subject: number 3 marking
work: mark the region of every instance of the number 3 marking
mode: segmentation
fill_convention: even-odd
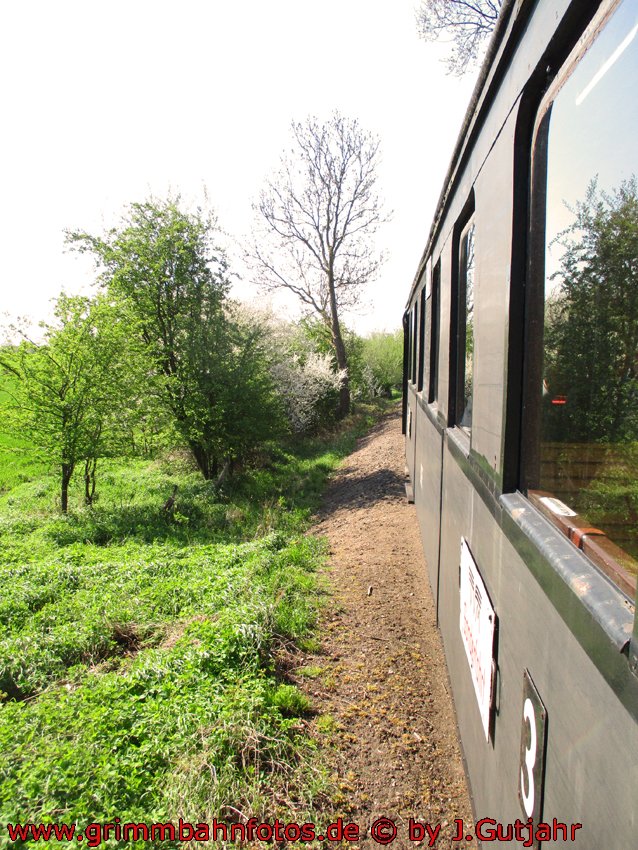
[[[534,786],[533,769],[536,761],[537,749],[536,719],[534,712],[534,707],[531,700],[527,698],[524,704],[523,719],[529,723],[530,731],[530,742],[528,747],[525,752],[525,765],[527,772],[527,794],[525,791],[525,776],[522,767],[520,772],[521,790],[521,797],[527,817],[531,817],[534,810]]]

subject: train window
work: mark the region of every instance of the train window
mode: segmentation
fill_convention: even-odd
[[[438,395],[438,356],[439,334],[439,324],[440,318],[439,314],[440,292],[440,258],[434,268],[432,279],[430,337],[430,351],[428,401],[430,403],[437,401]]]
[[[456,423],[469,432],[472,424],[472,405],[474,350],[474,309],[475,251],[475,226],[473,216],[461,231],[459,246],[458,288],[457,299],[457,367],[456,396]]]
[[[412,342],[411,380],[414,385],[417,381],[417,363],[418,341],[418,301],[415,301],[412,311],[412,326],[411,328]]]
[[[412,365],[413,363],[413,358],[412,354],[414,345],[413,322],[413,311],[411,308],[407,315],[407,322],[406,326],[407,330],[407,342],[408,352],[407,373],[408,381],[412,383],[413,377]]]
[[[426,291],[425,287],[421,290],[420,301],[419,341],[418,345],[419,349],[418,362],[418,370],[417,391],[422,392],[424,383],[425,343],[426,305]]]
[[[410,326],[410,362],[409,366],[410,382],[414,384],[414,365],[416,354],[416,340],[414,330],[414,305],[411,306],[410,313],[410,320],[409,318]]]
[[[550,91],[539,113],[534,150],[531,277],[536,280],[536,330],[531,326],[530,337],[536,346],[532,413],[535,444],[527,472],[527,495],[629,595],[635,595],[635,577],[638,572],[638,176],[638,100],[631,84],[638,72],[638,9],[635,0],[623,0],[577,62],[569,62]]]

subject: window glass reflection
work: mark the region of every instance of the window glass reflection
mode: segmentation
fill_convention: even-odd
[[[473,379],[474,349],[474,293],[475,271],[475,225],[472,220],[466,227],[461,236],[460,252],[459,287],[459,355],[460,366],[458,404],[459,408],[457,419],[460,426],[470,430],[472,422],[472,401]]]
[[[638,570],[638,175],[638,100],[631,84],[638,78],[638,10],[636,2],[624,0],[561,89],[552,105],[548,136],[544,344],[540,489],[566,505],[576,519],[563,511],[572,527],[589,528],[585,542],[603,553],[590,552],[594,560],[614,562],[635,574]],[[577,543],[587,551],[580,534]]]

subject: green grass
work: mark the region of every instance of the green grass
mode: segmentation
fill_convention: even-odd
[[[295,672],[297,676],[305,678],[313,679],[317,678],[323,674],[324,668],[314,665],[308,665],[297,668]]]
[[[45,470],[44,465],[37,458],[32,446],[18,436],[7,432],[6,426],[0,417],[0,493],[6,492],[23,482],[30,481],[42,475]],[[0,388],[0,410],[7,400],[7,392]]]
[[[34,700],[5,702],[0,723],[0,749],[4,755],[0,822],[53,817],[63,821],[110,820],[114,812],[130,821],[179,814],[173,807],[177,784],[182,799],[205,806],[231,792],[236,801],[243,799],[241,769],[248,769],[266,783],[279,762],[284,763],[296,736],[290,719],[308,707],[278,682],[272,662],[273,644],[309,629],[316,613],[314,572],[319,554],[316,542],[306,538],[280,547],[273,535],[258,542],[181,556],[183,584],[165,560],[122,562],[119,571],[113,562],[90,571],[98,581],[76,574],[75,591],[59,596],[63,617],[56,624],[51,599],[25,627],[14,629],[2,660],[10,675],[18,671],[17,686],[30,690],[31,681],[45,686]],[[207,784],[196,794],[190,782],[201,785],[201,776],[189,774],[188,763],[201,765],[203,760],[213,768]],[[77,631],[64,622],[84,606],[87,610]],[[118,597],[124,606],[116,621],[112,607]],[[177,763],[182,765],[177,783],[173,772]],[[156,593],[146,578],[154,574]]]
[[[329,475],[372,419],[369,409],[336,434],[286,447],[273,447],[260,466],[245,470],[219,494],[197,474],[184,456],[177,453],[160,461],[127,460],[103,462],[98,479],[99,499],[93,508],[82,507],[81,479],[74,482],[68,516],[57,513],[57,477],[36,472],[26,451],[20,475],[0,467],[4,490],[0,495],[0,692],[0,822],[61,822],[140,821],[212,821],[236,809],[270,819],[281,811],[283,797],[293,811],[310,811],[322,781],[320,770],[310,766],[313,747],[299,721],[310,708],[307,699],[277,670],[277,647],[310,642],[323,591],[316,575],[324,556],[321,541],[303,535]],[[179,486],[173,515],[161,509],[174,484]],[[102,846],[137,846],[111,839]]]

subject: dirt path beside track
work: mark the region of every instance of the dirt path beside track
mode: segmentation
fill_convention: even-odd
[[[363,837],[357,846],[365,849],[380,846],[369,834],[372,823],[383,817],[396,822],[397,834],[391,848],[428,847],[429,836],[418,845],[408,839],[409,818],[441,826],[435,848],[477,847],[472,843],[453,841],[457,819],[463,819],[471,832],[473,825],[442,648],[429,586],[414,506],[407,503],[404,486],[404,457],[399,414],[395,410],[382,419],[343,464],[327,490],[314,532],[328,538],[330,551],[329,577],[334,595],[323,616],[321,653],[300,659],[307,672],[296,679],[313,701],[317,737],[332,740],[335,775],[340,789],[343,816],[360,825]]]

